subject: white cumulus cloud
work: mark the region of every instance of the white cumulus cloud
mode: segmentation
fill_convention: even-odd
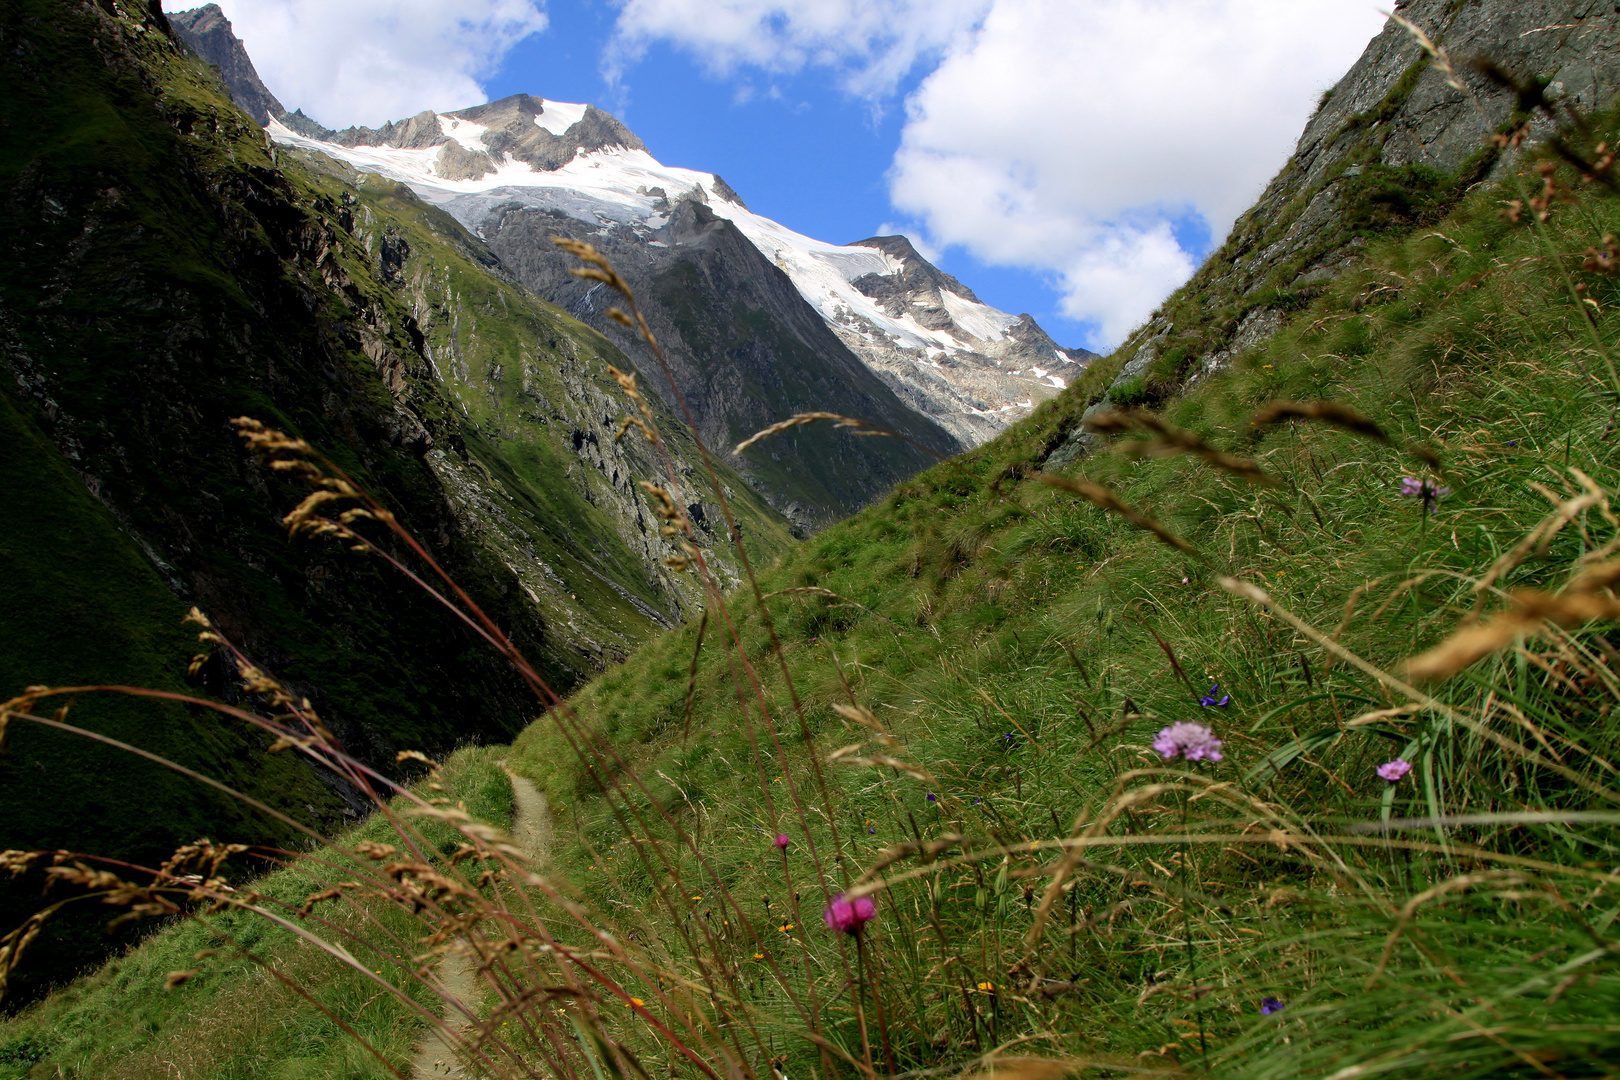
[[[621,71],[656,40],[684,49],[718,77],[824,68],[851,94],[881,99],[919,64],[932,69],[907,102],[907,121],[890,176],[892,202],[935,247],[961,246],[983,261],[1047,273],[1060,292],[1063,313],[1098,326],[1093,345],[1115,344],[1193,271],[1195,257],[1177,242],[1175,226],[1201,220],[1217,242],[1285,160],[1321,92],[1343,74],[1383,23],[1379,0],[617,0],[621,11],[607,57],[610,71]]]
[[[936,56],[983,17],[996,0],[618,0],[620,11],[607,53],[608,76],[615,79],[654,42],[667,42],[688,52],[713,74],[725,76],[747,66],[779,74],[822,66],[836,72],[844,89],[864,97],[878,97],[889,92],[920,61]]]
[[[908,120],[890,178],[894,204],[923,224],[936,244],[961,245],[985,261],[1054,274],[1065,314],[1099,326],[1094,345],[1114,345],[1194,270],[1192,256],[1177,243],[1171,225],[1201,217],[1217,243],[1285,160],[1321,92],[1346,71],[1384,21],[1372,0],[997,0],[980,27],[958,42],[908,101]]]
[[[514,44],[548,25],[542,6],[534,0],[217,0],[245,45],[263,81],[289,109],[299,108],[328,126],[377,125],[431,108],[441,111],[480,103],[486,99],[479,80],[491,74]]]

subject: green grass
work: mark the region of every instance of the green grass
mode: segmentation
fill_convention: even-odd
[[[391,1075],[321,1011],[288,988],[269,969],[231,946],[225,935],[295,983],[395,1063],[408,1062],[426,1024],[375,982],[251,913],[229,911],[152,930],[139,945],[40,1004],[0,1023],[0,1079],[40,1076],[135,1080],[183,1075],[223,1080],[347,1080]],[[387,981],[436,1012],[440,1003],[411,976],[411,954],[386,941],[375,951],[356,946],[354,938],[378,940],[384,932],[413,947],[425,924],[393,905],[371,902],[353,905],[329,904],[319,909],[336,927],[314,928],[325,939],[346,946]],[[477,818],[505,827],[512,818],[512,790],[499,764],[504,747],[459,750],[445,763],[444,787]],[[349,857],[327,851],[315,854],[333,860],[335,869],[312,863],[274,872],[251,886],[273,901],[296,906],[343,875]],[[338,839],[342,849],[396,838],[380,815]],[[446,825],[430,822],[424,833],[440,855],[451,853],[460,837]],[[198,976],[171,990],[162,989],[170,971],[199,970]],[[199,961],[198,951],[212,949],[218,954]]]
[[[439,752],[468,739],[508,740],[532,714],[535,698],[506,665],[430,598],[376,561],[288,536],[280,518],[308,492],[255,466],[229,422],[246,413],[304,437],[395,510],[485,610],[504,625],[554,686],[567,690],[656,630],[697,587],[668,580],[657,551],[638,551],[602,507],[609,484],[598,476],[562,483],[573,448],[552,414],[601,402],[623,411],[601,368],[614,354],[602,339],[477,262],[475,246],[450,219],[382,188],[358,189],[269,147],[264,132],[231,105],[216,75],[155,28],[136,32],[144,7],[24,0],[0,10],[0,35],[14,45],[0,71],[0,94],[30,125],[0,126],[0,297],[8,329],[0,391],[9,508],[0,528],[0,701],[35,683],[124,682],[225,696],[236,693],[234,672],[213,663],[189,681],[182,674],[196,642],[178,620],[196,602],[256,662],[308,696],[354,752],[389,768],[399,748]],[[65,847],[150,861],[203,833],[274,843],[285,835],[118,753],[28,730],[0,763],[0,849]],[[344,822],[340,797],[295,761],[265,758],[265,737],[173,707],[86,697],[72,715],[232,783],[326,829]],[[106,955],[100,931],[60,936],[15,983],[32,994]],[[735,505],[762,558],[788,541],[785,523],[723,468],[739,494]],[[421,297],[389,278],[372,247],[389,231],[411,234]],[[0,883],[0,925],[12,927],[37,900],[37,879]],[[436,377],[424,349],[455,351],[447,325],[461,320],[469,374]],[[566,365],[597,395],[573,394],[555,372]],[[417,299],[449,315],[442,323],[412,314]],[[617,494],[634,508],[646,505],[635,488]]]

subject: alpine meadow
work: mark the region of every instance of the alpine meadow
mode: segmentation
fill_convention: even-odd
[[[1318,105],[1287,163],[1187,283],[1108,356],[1059,347],[1031,316],[1001,312],[898,235],[823,244],[753,211],[718,175],[665,166],[608,112],[529,96],[336,132],[275,100],[217,6],[165,15],[154,0],[13,0],[0,11],[0,436],[0,1080],[541,1078],[564,1080],[1054,1080],[1065,1077],[1590,1078],[1620,1075],[1620,8],[1587,0],[1407,0]]]

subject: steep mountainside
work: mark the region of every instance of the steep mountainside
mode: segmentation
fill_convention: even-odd
[[[698,584],[661,564],[672,552],[635,481],[664,479],[645,443],[612,438],[627,405],[604,368],[630,363],[604,338],[524,290],[462,226],[394,183],[278,151],[150,7],[28,0],[0,11],[0,97],[31,122],[0,125],[0,307],[8,477],[20,503],[0,523],[1,693],[39,682],[176,685],[191,650],[177,619],[195,603],[261,667],[310,699],[352,750],[389,769],[396,749],[437,749],[514,732],[536,705],[505,664],[437,604],[386,568],[328,543],[289,540],[279,520],[305,493],[256,466],[227,421],[245,413],[302,435],[385,502],[560,689],[569,687],[692,610]],[[64,847],[138,858],[225,826],[243,839],[278,840],[279,829],[230,825],[241,816],[165,774],[77,740],[13,724],[11,755],[0,760],[0,848]],[[351,794],[263,754],[264,740],[203,714],[88,697],[73,711],[77,722],[162,750],[318,825],[340,822]],[[661,412],[685,502],[724,584],[737,581],[737,565],[690,440]],[[787,541],[786,525],[730,469],[720,467],[747,541],[765,558]],[[38,884],[26,882],[0,897],[0,921],[13,924]],[[234,679],[218,664],[205,668],[199,689],[235,699]],[[104,945],[97,934],[45,960],[56,968]],[[107,644],[132,643],[111,665]]]
[[[642,341],[604,315],[615,299],[602,286],[578,279],[550,238],[562,234],[597,245],[634,287],[655,336],[666,352],[680,393],[708,444],[727,449],[764,427],[798,412],[827,411],[852,416],[910,437],[917,445],[890,438],[855,438],[825,424],[800,427],[735,461],[761,493],[798,525],[812,529],[826,526],[865,505],[872,497],[935,460],[928,450],[944,455],[960,448],[944,431],[904,406],[888,387],[847,351],[780,269],[765,258],[734,225],[694,198],[675,203],[660,228],[648,235],[643,228],[602,230],[575,217],[511,203],[494,208],[480,229],[491,248],[528,285],[611,337],[650,373],[659,369]],[[673,402],[677,394],[661,375],[650,383]]]
[[[842,344],[784,269],[767,258],[733,218],[755,216],[717,193],[730,189],[707,173],[674,178],[619,126],[589,106],[560,105],[521,95],[459,114],[426,115],[367,134],[339,133],[329,140],[301,137],[275,122],[269,132],[284,145],[322,153],[403,183],[471,228],[530,288],[601,331],[652,373],[657,363],[640,340],[604,315],[614,301],[570,274],[574,261],[551,242],[559,234],[588,240],[607,255],[635,289],[677,380],[674,388],[662,376],[649,382],[673,408],[683,397],[707,442],[724,448],[795,412],[828,411],[855,416],[911,439],[854,439],[823,427],[800,428],[768,450],[733,460],[772,504],[803,528],[820,528],[852,512],[885,489],[961,445],[950,434],[909,407]],[[498,149],[515,143],[548,122],[573,139],[587,125],[605,144],[578,143],[583,152],[564,162],[544,157],[536,164]],[[466,118],[470,114],[506,121],[493,127]],[[376,145],[344,145],[365,138]]]
[[[1620,6],[1579,0],[1538,0],[1510,5],[1482,0],[1412,0],[1398,10],[1450,56],[1460,91],[1406,29],[1390,21],[1347,74],[1324,95],[1287,164],[1190,282],[1116,352],[1107,403],[1154,402],[1221,369],[1270,338],[1290,314],[1320,295],[1329,280],[1358,265],[1368,241],[1436,221],[1472,186],[1490,178],[1503,179],[1518,153],[1489,141],[1494,133],[1509,139],[1522,123],[1531,139],[1549,132],[1553,121],[1542,111],[1522,111],[1534,96],[1523,97],[1479,71],[1472,62],[1484,56],[1530,93],[1542,89],[1563,108],[1590,109],[1609,102],[1620,88]],[[1061,464],[1084,450],[1088,436],[1076,429],[1055,454]],[[1535,193],[1539,180],[1509,184],[1509,195],[1522,200]]]

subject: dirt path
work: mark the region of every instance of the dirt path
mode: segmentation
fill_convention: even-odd
[[[551,832],[545,797],[531,781],[507,770],[507,774],[513,790],[514,806],[511,834],[514,841],[538,862],[544,862],[549,856]],[[440,961],[437,974],[447,997],[440,1014],[446,1024],[462,1033],[471,1027],[471,1021],[449,1002],[449,997],[468,1003],[478,999],[480,986],[474,960],[469,951],[457,949]],[[465,1071],[441,1030],[433,1029],[421,1040],[412,1063],[412,1080],[437,1080],[464,1075]]]

